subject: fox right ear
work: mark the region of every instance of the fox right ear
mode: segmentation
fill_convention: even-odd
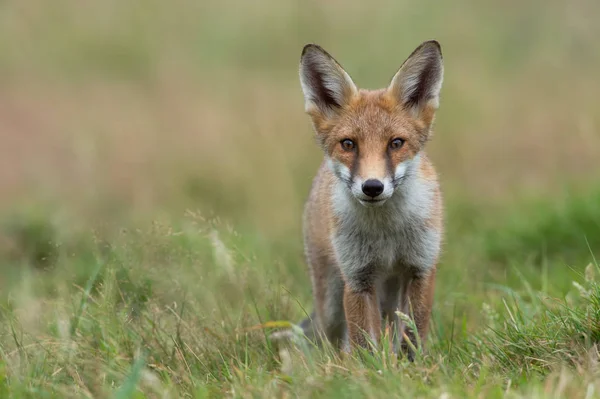
[[[431,123],[433,116],[439,105],[439,99],[443,78],[444,69],[441,48],[438,42],[434,40],[430,40],[425,42],[418,46],[406,60],[393,78],[388,91],[404,108],[412,112],[414,116],[422,120],[428,124]]]
[[[305,109],[308,114],[320,113],[327,117],[334,116],[357,93],[357,88],[350,77],[336,60],[323,49],[319,46],[314,44],[308,44],[303,48],[300,64],[300,79],[305,101]]]

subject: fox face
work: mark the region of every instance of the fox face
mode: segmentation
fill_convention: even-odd
[[[305,110],[311,117],[318,142],[324,152],[329,168],[361,205],[368,207],[381,206],[392,197],[395,191],[400,189],[406,177],[417,172],[420,152],[429,138],[430,130],[439,102],[439,95],[443,79],[443,67],[441,49],[436,41],[428,41],[419,46],[400,67],[387,88],[373,91],[358,89],[350,77],[338,62],[319,46],[310,44],[304,47],[300,64],[300,78],[305,100]]]

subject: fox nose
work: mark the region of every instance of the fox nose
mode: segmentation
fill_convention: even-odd
[[[367,179],[362,185],[362,190],[364,194],[370,197],[375,197],[381,194],[384,190],[384,184],[380,181],[376,179]]]

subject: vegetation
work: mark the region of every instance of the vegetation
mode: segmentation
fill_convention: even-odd
[[[459,1],[451,5],[425,2],[256,2],[118,1],[90,2],[62,1],[0,2],[0,358],[0,397],[64,398],[267,397],[600,398],[600,163],[599,103],[600,29],[595,19],[600,5],[588,0],[498,3]],[[439,270],[431,334],[413,364],[384,350],[357,357],[342,356],[329,348],[277,345],[267,338],[270,332],[300,320],[313,306],[302,250],[301,210],[321,155],[313,140],[298,81],[297,65],[303,44],[314,41],[330,51],[363,87],[383,87],[415,45],[432,37],[442,42],[446,72],[435,136],[428,150],[441,175],[446,207],[446,240]]]

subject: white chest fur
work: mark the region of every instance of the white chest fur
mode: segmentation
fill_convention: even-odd
[[[339,221],[338,228],[332,238],[336,257],[343,273],[347,276],[359,273],[366,267],[375,268],[378,274],[389,274],[403,271],[399,268],[409,268],[424,272],[432,267],[440,250],[441,233],[429,225],[428,220],[431,216],[436,187],[436,183],[423,180],[414,175],[403,182],[393,195],[383,206],[370,208],[361,205],[352,195],[343,183],[337,183],[333,189],[332,197],[335,214]]]

